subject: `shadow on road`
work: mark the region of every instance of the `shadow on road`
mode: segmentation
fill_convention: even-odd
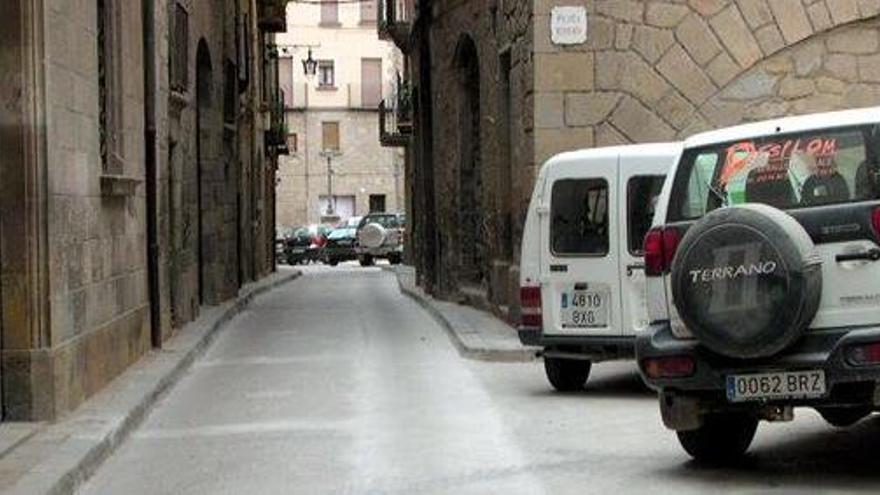
[[[850,428],[836,429],[829,426],[823,430],[811,432],[798,432],[792,428],[789,436],[761,442],[761,436],[771,433],[773,428],[786,428],[785,426],[763,425],[759,430],[756,445],[750,451],[749,455],[735,465],[723,467],[704,466],[691,460],[657,474],[679,481],[702,481],[725,480],[751,481],[785,487],[807,484],[813,489],[833,488],[838,489],[880,487],[880,458],[877,454],[877,447],[880,443],[880,415],[875,415]]]

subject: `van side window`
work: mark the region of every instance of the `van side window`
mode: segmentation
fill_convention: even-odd
[[[556,255],[607,255],[609,250],[608,205],[608,183],[603,179],[568,179],[555,182],[552,189],[551,208],[551,222],[550,235],[552,252]]]
[[[627,186],[627,214],[628,236],[628,249],[631,254],[639,256],[643,255],[643,239],[652,225],[657,199],[662,189],[665,178],[664,176],[636,176],[629,179]]]

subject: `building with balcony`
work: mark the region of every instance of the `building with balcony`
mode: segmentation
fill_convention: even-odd
[[[287,226],[336,221],[377,211],[404,211],[404,165],[402,151],[383,147],[379,144],[379,109],[382,101],[394,94],[398,77],[402,70],[400,53],[391,42],[380,40],[377,35],[377,4],[373,2],[308,4],[291,2],[287,7],[287,32],[276,36],[280,86],[287,116],[286,129],[288,155],[280,159],[277,195],[277,224]],[[315,75],[305,75],[303,60],[314,61]]]

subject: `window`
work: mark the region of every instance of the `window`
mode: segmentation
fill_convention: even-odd
[[[554,182],[551,201],[551,250],[556,255],[607,255],[609,250],[608,185],[604,179],[570,179]]]
[[[375,23],[377,20],[377,0],[364,0],[360,2],[360,9],[361,23],[366,24]]]
[[[369,195],[369,203],[370,213],[382,213],[386,212],[386,195]]]
[[[322,122],[322,150],[327,151],[340,151],[340,147],[339,122]]]
[[[170,47],[171,52],[170,59],[170,71],[171,89],[179,92],[184,93],[188,90],[189,78],[189,14],[185,7],[179,3],[175,3],[174,14],[172,25],[172,33]]]
[[[359,224],[359,228],[362,228],[368,224],[376,223],[380,225],[384,228],[389,229],[400,228],[405,226],[405,221],[403,218],[396,215],[370,215],[363,218]]]
[[[287,137],[288,150],[292,153],[298,152],[298,134],[294,133],[290,133]]]
[[[97,5],[98,82],[99,92],[99,141],[103,173],[119,174],[124,172],[124,161],[123,156],[124,120],[122,100],[122,63],[123,57],[119,18],[120,4],[115,0],[98,0]]]
[[[338,13],[338,2],[335,0],[321,0],[321,17],[320,24],[323,26],[339,26]]]
[[[673,201],[670,210],[670,221],[694,219],[724,205],[734,205],[748,202],[761,203],[787,210],[814,206],[880,199],[880,184],[877,179],[880,168],[880,124],[851,128],[818,130],[799,134],[764,136],[740,142],[726,143],[687,151],[683,157],[672,195]]]
[[[333,61],[323,60],[318,62],[318,85],[322,88],[331,88],[335,87],[335,69]]]
[[[382,59],[362,59],[361,63],[362,67],[361,76],[362,106],[365,108],[378,108],[380,102],[382,98]]]
[[[627,186],[628,248],[631,254],[639,256],[643,255],[643,240],[652,224],[657,200],[665,180],[665,176],[639,176],[630,178]]]

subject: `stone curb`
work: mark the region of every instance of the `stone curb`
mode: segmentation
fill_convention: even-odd
[[[417,290],[413,290],[405,286],[397,276],[399,290],[422,307],[436,320],[449,336],[460,355],[465,358],[479,361],[492,362],[528,362],[536,359],[536,350],[526,348],[514,350],[506,349],[500,349],[482,346],[475,346],[467,342],[462,336],[460,331],[444,314],[442,310],[435,305],[432,298]],[[397,277],[396,270],[388,270],[394,272]]]
[[[19,479],[7,494],[48,494],[52,495],[73,494],[113,453],[146,418],[154,405],[186,374],[192,365],[210,346],[228,323],[246,309],[255,298],[299,278],[303,272],[296,271],[288,274],[274,275],[275,279],[268,282],[255,282],[250,290],[236,299],[207,310],[204,318],[191,323],[169,341],[171,347],[182,347],[170,353],[159,351],[160,357],[136,370],[129,369],[108,387],[113,386],[131,372],[135,392],[140,392],[128,409],[113,417],[96,432],[86,431],[79,435],[74,434],[57,446],[53,445],[49,456]],[[84,411],[76,412],[69,418],[74,424],[65,426],[69,428],[79,421],[88,424],[90,408],[88,402],[83,407]],[[157,379],[143,370],[150,365],[166,368]],[[50,434],[53,427],[64,428],[65,420],[55,425],[49,425],[44,433]],[[147,381],[142,387],[147,390],[138,390],[138,381]],[[168,364],[162,360],[172,359]],[[173,357],[165,358],[169,353]],[[126,391],[118,394],[124,396]]]

